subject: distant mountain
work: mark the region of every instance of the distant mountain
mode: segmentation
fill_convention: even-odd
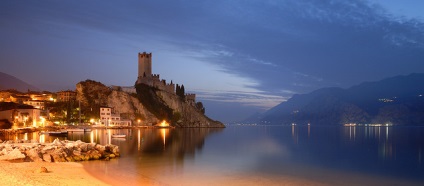
[[[390,123],[396,125],[424,125],[424,74],[411,74],[407,76],[400,76],[389,78],[376,82],[367,82],[347,89],[337,88],[325,88],[314,91],[308,94],[295,95],[287,101],[280,104],[261,115],[258,121],[264,123],[269,122],[277,124],[289,124],[293,123],[300,124],[305,124],[309,123],[314,124],[330,125],[350,123],[359,123],[363,124],[370,123]]]
[[[15,89],[21,92],[27,92],[28,90],[29,89],[35,91],[39,91],[40,89],[25,82],[15,77],[5,73],[1,72],[0,73],[0,90],[13,89]]]

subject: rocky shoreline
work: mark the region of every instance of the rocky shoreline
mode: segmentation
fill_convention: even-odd
[[[74,162],[78,161],[101,160],[109,160],[120,156],[119,147],[111,144],[106,145],[102,145],[94,143],[86,143],[79,140],[77,141],[72,141],[55,139],[52,143],[39,143],[35,141],[22,140],[12,141],[7,141],[0,144],[0,161],[23,162]]]

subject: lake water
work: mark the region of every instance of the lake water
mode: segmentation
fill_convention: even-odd
[[[100,129],[87,133],[72,133],[66,139],[73,140],[79,140],[104,144],[111,143],[120,146],[121,157],[110,161],[97,161],[83,162],[84,167],[95,176],[113,184],[120,185],[152,184],[161,185],[280,185],[284,184],[295,185],[301,184],[308,185],[424,185],[424,127],[402,127],[398,126],[380,127],[307,126],[229,126],[224,129],[128,129],[110,130]],[[51,142],[55,137],[41,136],[37,134],[20,134],[20,136],[10,136],[1,138],[37,139]],[[108,137],[114,133],[127,134],[126,139],[116,139]]]

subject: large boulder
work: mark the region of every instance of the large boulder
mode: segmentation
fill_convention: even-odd
[[[0,156],[0,160],[7,161],[22,161],[24,160],[26,156],[17,148],[15,149],[14,149],[8,153],[2,156]]]
[[[31,149],[26,151],[26,157],[25,161],[38,162],[42,162],[43,160],[42,155],[38,150],[34,149]]]
[[[52,158],[50,154],[43,154],[42,156],[44,161],[46,162],[50,162],[48,163],[52,162]]]
[[[65,152],[61,149],[60,148],[55,150],[51,153],[52,158],[54,162],[66,162],[65,156],[66,157],[67,156]]]
[[[87,152],[88,150],[88,144],[86,143],[82,144],[78,147],[81,149],[81,152]]]

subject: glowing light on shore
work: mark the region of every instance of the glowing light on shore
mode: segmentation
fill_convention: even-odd
[[[167,120],[163,120],[158,126],[163,127],[169,127],[170,126],[168,122],[165,121]]]

